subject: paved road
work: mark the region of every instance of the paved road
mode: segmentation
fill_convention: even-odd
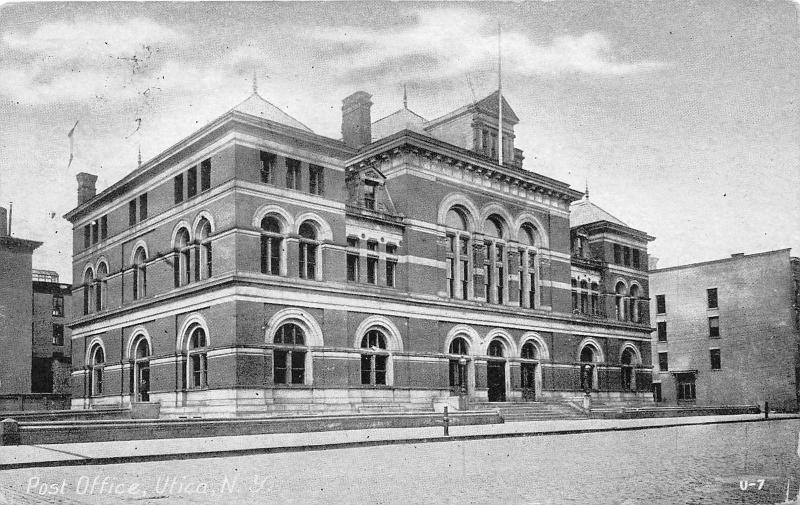
[[[783,500],[787,478],[793,478],[793,494],[800,479],[800,462],[796,454],[800,419],[780,421],[689,426],[644,430],[394,445],[159,462],[77,466],[0,471],[0,491],[7,503],[122,504],[350,504],[495,503],[508,504],[609,503],[622,504],[645,503],[773,503]],[[739,488],[742,482],[755,484],[744,491]]]

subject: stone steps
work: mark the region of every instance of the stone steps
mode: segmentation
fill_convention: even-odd
[[[531,402],[523,402],[519,403],[509,402],[484,402],[472,405],[471,408],[477,410],[491,410],[498,409],[506,422],[573,419],[585,419],[587,416],[577,409],[565,403]]]

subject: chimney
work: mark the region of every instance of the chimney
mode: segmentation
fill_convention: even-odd
[[[357,149],[371,143],[371,122],[370,109],[372,104],[371,100],[371,95],[363,91],[357,91],[343,100],[342,113],[342,135],[344,143],[349,146]]]
[[[95,186],[98,176],[91,174],[82,172],[75,175],[78,182],[78,206],[93,198],[96,194],[96,186]]]
[[[8,220],[7,211],[4,207],[0,207],[0,237],[7,236],[8,234]]]

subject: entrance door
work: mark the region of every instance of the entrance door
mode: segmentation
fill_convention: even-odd
[[[149,362],[145,361],[136,363],[138,384],[138,401],[145,402],[149,401],[149,385],[150,381],[149,374]]]
[[[532,363],[521,363],[521,383],[523,400],[528,401],[535,401],[536,397],[535,386],[536,388],[536,381],[535,377],[536,365]]]
[[[503,402],[506,400],[505,361],[491,360],[487,362],[488,402]]]

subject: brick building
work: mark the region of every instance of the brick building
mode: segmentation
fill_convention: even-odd
[[[666,403],[696,403],[700,405],[746,405],[769,403],[771,408],[796,411],[798,406],[798,385],[800,329],[798,310],[800,299],[800,259],[791,257],[789,249],[750,255],[737,254],[725,259],[650,271],[651,290],[655,294],[650,305],[658,331],[653,335],[654,391],[657,398]]]
[[[32,393],[53,393],[66,394],[71,393],[69,383],[71,368],[71,346],[70,331],[66,324],[70,319],[72,307],[70,285],[59,282],[59,277],[56,272],[43,270],[33,270],[32,339],[32,365],[31,374],[32,380],[31,389]]]
[[[606,401],[639,401],[650,397],[650,329],[647,318],[647,235],[619,222],[587,199],[572,207],[584,217],[570,229],[570,205],[583,196],[566,184],[523,169],[523,153],[514,146],[515,113],[503,99],[502,136],[498,130],[498,93],[430,121],[404,107],[398,112],[372,123],[370,94],[357,92],[342,101],[342,141],[320,136],[256,94],[96,195],[94,174],[78,174],[78,206],[65,216],[74,224],[73,408],[158,400],[163,415],[220,415],[291,411],[343,411],[394,408],[431,409],[436,402],[464,407],[465,402],[554,400],[579,398],[585,388]]]
[[[0,395],[4,396],[0,404],[0,410],[7,408],[52,406],[47,398],[33,396],[29,393],[53,393],[68,394],[71,363],[70,354],[70,333],[66,325],[70,317],[70,285],[58,283],[58,273],[32,269],[32,254],[42,243],[8,236],[9,227],[6,208],[0,207],[0,345],[4,349],[0,359]]]

